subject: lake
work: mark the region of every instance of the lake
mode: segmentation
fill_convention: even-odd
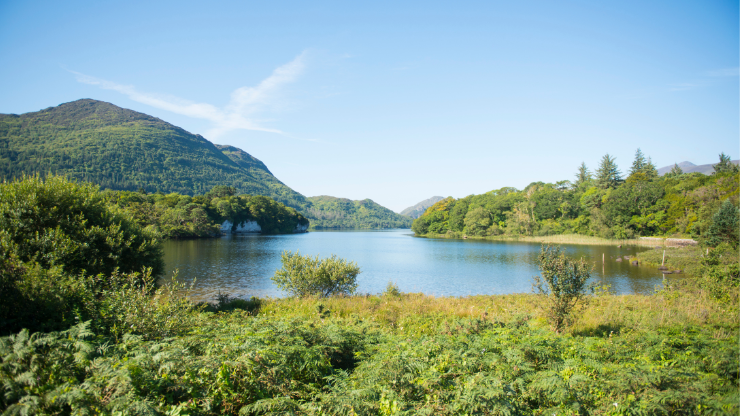
[[[281,265],[280,255],[284,250],[297,251],[305,255],[327,257],[332,254],[356,262],[362,271],[358,278],[358,293],[382,293],[390,280],[404,292],[418,292],[439,296],[461,296],[483,294],[503,294],[531,292],[532,277],[539,274],[536,260],[541,246],[536,243],[414,238],[412,230],[399,230],[326,231],[286,235],[229,235],[215,239],[168,241],[164,244],[166,271],[179,270],[178,280],[186,282],[196,281],[192,295],[195,300],[213,300],[218,293],[239,297],[280,297],[285,295],[272,284],[271,278]],[[563,247],[568,255],[595,263],[593,278],[610,285],[617,294],[648,293],[662,282],[662,274],[652,267],[633,266],[628,262],[615,262],[615,258],[643,251],[645,247],[627,247],[568,245]],[[602,254],[606,256],[606,265],[601,265]]]

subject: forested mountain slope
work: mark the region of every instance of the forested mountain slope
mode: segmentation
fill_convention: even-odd
[[[193,134],[157,118],[96,100],[84,99],[21,115],[7,114],[0,115],[0,176],[5,179],[40,173],[56,173],[73,179],[92,182],[104,188],[119,190],[145,190],[149,192],[176,192],[187,195],[204,194],[217,185],[233,186],[240,193],[268,196],[291,207],[303,210],[306,206],[305,198],[275,178],[263,163],[240,149],[230,146],[216,146],[201,136]]]
[[[329,196],[315,196],[306,199],[311,205],[304,213],[310,219],[311,228],[320,229],[343,229],[358,228],[362,229],[379,228],[409,228],[413,220],[409,217],[398,214],[368,199],[357,201]]]
[[[445,198],[439,196],[434,196],[407,208],[400,212],[400,214],[415,219],[421,216],[425,211],[429,207],[440,201]]]

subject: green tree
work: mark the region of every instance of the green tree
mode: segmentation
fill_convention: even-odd
[[[670,172],[665,175],[667,178],[671,178],[676,177],[683,174],[683,170],[676,164],[674,162],[674,166],[672,168]]]
[[[578,171],[576,177],[575,187],[578,187],[583,184],[593,179],[591,173],[583,161],[580,167],[579,165]]]
[[[635,159],[630,170],[630,175],[634,175],[634,174],[642,171],[646,167],[647,163],[643,154],[640,148],[638,148],[635,155]]]
[[[712,218],[712,223],[706,233],[704,241],[707,246],[715,247],[722,243],[727,243],[734,248],[738,248],[738,244],[740,236],[740,212],[729,199],[724,201],[719,210]]]
[[[613,188],[619,185],[622,181],[621,174],[615,162],[616,159],[607,153],[602,159],[599,167],[596,173],[596,184],[599,188],[604,189]]]
[[[354,293],[357,287],[356,277],[361,271],[355,262],[349,262],[334,255],[328,258],[320,259],[318,255],[316,257],[302,256],[298,252],[294,253],[286,251],[281,254],[282,268],[276,271],[272,279],[279,288],[290,293],[295,296],[301,297],[310,295],[324,297],[334,294],[345,294],[350,295]]]
[[[737,173],[739,170],[738,165],[732,163],[729,155],[725,155],[723,152],[719,155],[720,163],[713,165],[714,173],[726,173],[724,172]]]
[[[467,212],[464,220],[465,226],[465,233],[474,236],[484,236],[491,225],[491,213],[483,207],[478,207]]]
[[[589,288],[588,281],[590,277],[590,266],[584,261],[574,261],[564,255],[559,247],[555,247],[543,245],[538,260],[542,276],[535,276],[533,287],[536,293],[545,296],[546,302],[545,306],[547,317],[555,331],[559,332],[575,320],[575,313],[580,306],[584,305],[587,292]]]

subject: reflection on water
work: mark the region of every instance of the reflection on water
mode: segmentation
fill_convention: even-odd
[[[441,296],[461,296],[479,294],[499,294],[531,292],[532,276],[538,275],[537,261],[540,245],[535,243],[478,241],[414,238],[410,230],[384,230],[380,231],[355,231],[315,232],[291,235],[267,236],[256,235],[228,236],[219,239],[172,241],[165,242],[165,262],[168,271],[179,269],[179,280],[189,282],[196,278],[194,297],[199,300],[212,300],[219,292],[239,297],[258,296],[283,296],[270,279],[280,264],[280,253],[285,250],[326,257],[332,254],[357,262],[363,272],[358,276],[359,293],[378,293],[383,291],[389,281],[395,282],[403,292],[420,292]],[[653,268],[633,266],[628,262],[615,262],[615,258],[633,254],[645,248],[563,245],[568,256],[585,259],[595,265],[593,277],[611,286],[618,293],[648,293],[662,282],[662,275]],[[602,253],[607,258],[606,264],[601,263]]]

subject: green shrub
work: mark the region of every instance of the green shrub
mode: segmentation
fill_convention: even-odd
[[[349,262],[334,255],[324,259],[319,259],[318,255],[313,258],[309,256],[301,256],[298,252],[294,253],[285,251],[281,254],[282,268],[276,271],[272,279],[279,288],[295,296],[303,297],[308,295],[323,297],[330,296],[334,294],[353,294],[357,287],[356,279],[361,269],[353,262]]]
[[[58,265],[67,273],[74,275],[82,273],[89,275],[109,275],[116,270],[127,273],[140,271],[144,268],[152,268],[154,275],[160,274],[164,268],[161,244],[154,233],[140,227],[127,215],[108,206],[103,196],[94,185],[87,183],[74,183],[57,176],[45,177],[35,176],[0,184],[0,240],[5,256],[14,255],[20,262],[35,262],[45,268]]]
[[[0,184],[0,294],[2,301],[0,308],[0,334],[8,334],[25,328],[35,331],[59,330],[84,320],[93,319],[96,315],[97,305],[106,291],[117,287],[116,276],[127,275],[147,268],[154,277],[164,268],[161,244],[154,233],[139,226],[127,215],[108,205],[94,185],[72,183],[61,177],[52,176],[43,178],[36,176]]]
[[[555,331],[559,332],[566,326],[571,324],[575,317],[574,312],[579,305],[583,305],[588,287],[587,282],[590,277],[590,268],[585,261],[575,261],[568,258],[561,251],[560,247],[543,246],[537,260],[543,276],[535,276],[534,288],[537,293],[545,295],[546,303],[545,311],[547,317]]]

